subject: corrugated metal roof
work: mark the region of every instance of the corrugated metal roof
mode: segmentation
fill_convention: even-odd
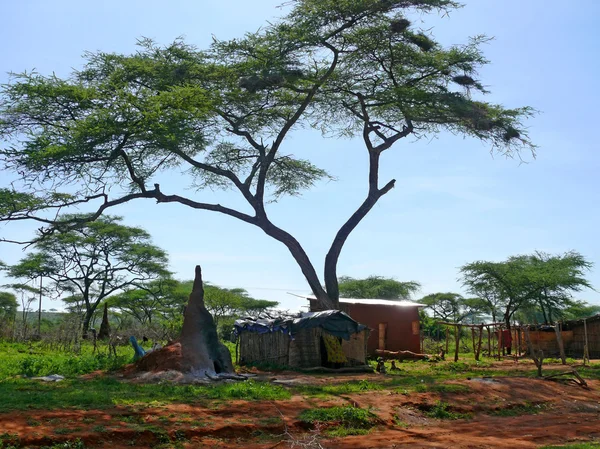
[[[358,304],[379,305],[393,306],[402,307],[425,307],[425,305],[411,301],[403,300],[396,300],[374,299],[366,299],[344,298],[340,298],[339,301],[341,303]],[[310,296],[305,298],[311,300],[316,300],[316,297]]]

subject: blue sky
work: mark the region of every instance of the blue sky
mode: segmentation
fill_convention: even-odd
[[[442,133],[429,141],[403,141],[382,156],[381,183],[397,178],[396,188],[386,195],[351,235],[341,255],[338,274],[362,277],[374,274],[422,282],[422,295],[439,291],[462,291],[457,280],[459,266],[475,260],[501,260],[509,256],[540,250],[555,253],[576,249],[598,265],[590,275],[591,283],[600,288],[600,242],[597,237],[600,155],[596,136],[597,120],[600,38],[596,28],[600,2],[580,0],[577,9],[542,0],[471,1],[448,17],[422,17],[422,28],[434,27],[432,31],[443,44],[465,43],[468,36],[484,33],[495,38],[484,50],[492,63],[483,70],[480,77],[493,93],[486,100],[511,107],[531,105],[542,113],[528,122],[532,139],[539,147],[536,160],[525,153],[526,163],[491,155],[488,147],[477,141]],[[201,2],[190,0],[155,1],[143,0],[88,2],[69,0],[29,0],[18,2],[0,2],[1,39],[0,80],[7,81],[7,72],[37,69],[40,73],[64,76],[81,65],[83,51],[133,52],[138,37],[145,36],[165,44],[180,36],[201,48],[209,45],[212,34],[225,40],[256,29],[281,13],[278,0]],[[247,288],[255,297],[278,300],[284,308],[296,309],[305,304],[285,292],[310,293],[300,271],[285,248],[256,229],[235,219],[178,205],[158,205],[146,200],[113,209],[111,213],[124,215],[126,224],[142,226],[152,234],[155,243],[170,252],[171,267],[180,279],[192,277],[194,264],[202,264],[206,279],[218,285]],[[273,221],[300,239],[320,274],[324,256],[337,229],[361,202],[366,192],[366,154],[359,140],[323,140],[319,134],[303,131],[292,134],[285,150],[311,160],[337,177],[338,181],[319,184],[299,198],[287,198],[269,208]],[[29,238],[34,226],[0,225],[1,236]],[[205,193],[196,197],[234,206],[242,204],[234,193]],[[4,245],[0,247],[0,260],[13,264],[24,254],[19,247]],[[185,189],[180,176],[161,178],[163,192]],[[578,297],[600,304],[600,294],[589,290]],[[7,183],[8,175],[0,172],[0,185]],[[49,302],[46,308],[61,306]]]

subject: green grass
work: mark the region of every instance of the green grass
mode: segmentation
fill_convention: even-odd
[[[22,449],[23,447],[20,443],[19,439],[17,435],[12,435],[5,433],[0,435],[0,449]],[[50,446],[43,446],[39,449],[85,449],[85,444],[79,439],[72,441],[68,441],[60,443],[56,443]]]
[[[226,383],[207,386],[203,385],[180,385],[168,383],[160,384],[134,384],[122,382],[112,378],[98,378],[86,380],[67,380],[57,383],[44,383],[22,379],[0,382],[0,412],[15,410],[71,408],[88,409],[108,408],[113,406],[141,404],[151,406],[167,403],[192,403],[207,399],[283,400],[291,397],[290,391],[281,386],[261,382],[249,381],[237,383]]]
[[[497,416],[502,416],[506,417],[511,416],[516,416],[532,414],[537,414],[543,411],[547,408],[547,404],[534,404],[526,402],[526,403],[512,407],[499,409],[492,412],[491,414]]]
[[[30,345],[25,344],[0,342],[0,380],[18,376],[25,376],[29,377],[44,376],[52,374],[58,374],[68,377],[73,377],[99,370],[110,371],[115,370],[132,361],[133,353],[131,347],[118,347],[117,357],[108,357],[106,348],[102,347],[100,352],[92,353],[93,347],[89,344],[82,345],[80,355],[62,351],[50,350],[37,343]]]
[[[350,406],[338,407],[320,408],[311,409],[303,411],[300,415],[300,420],[314,425],[325,424],[333,425],[326,431],[330,436],[339,437],[350,435],[360,435],[368,433],[369,430],[377,424],[378,420],[377,416],[369,410]]]
[[[471,415],[451,411],[449,406],[446,402],[438,401],[430,410],[425,413],[427,417],[438,419],[447,419],[452,420],[463,419],[467,419],[471,417]]]
[[[539,448],[541,449],[596,449],[600,448],[600,442],[585,442],[581,443],[572,443],[564,445],[557,445],[545,446]]]
[[[354,381],[328,385],[305,385],[293,387],[293,391],[298,394],[317,397],[332,396],[337,396],[342,394],[359,393],[363,392],[381,390],[385,388],[385,383],[381,381],[381,383],[364,380]]]
[[[455,384],[423,384],[416,385],[415,390],[421,393],[425,392],[446,393],[453,393],[451,394],[464,393],[468,392],[472,389],[465,385]]]

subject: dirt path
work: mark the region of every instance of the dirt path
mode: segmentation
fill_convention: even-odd
[[[168,446],[176,443],[180,447],[229,447],[270,448],[293,435],[300,439],[310,434],[308,426],[298,420],[298,416],[305,409],[346,404],[371,409],[382,421],[369,435],[351,436],[341,439],[323,438],[320,443],[326,448],[393,448],[398,447],[429,448],[531,448],[580,439],[585,440],[600,438],[600,381],[590,381],[590,391],[577,386],[527,378],[495,378],[452,381],[445,385],[459,385],[458,391],[403,394],[400,390],[371,391],[359,394],[343,395],[327,399],[297,396],[285,401],[250,401],[210,402],[208,406],[175,404],[157,407],[122,407],[105,410],[68,410],[0,413],[0,434],[8,434],[7,438],[17,438],[23,447],[37,447],[80,438],[89,447],[123,448]],[[472,414],[472,419],[444,420],[429,418],[425,413],[442,400],[451,412]],[[290,445],[279,443],[279,449]],[[498,416],[521,413],[517,416]]]

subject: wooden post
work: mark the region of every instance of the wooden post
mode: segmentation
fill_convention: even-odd
[[[476,355],[476,361],[479,361],[479,357],[480,357],[482,341],[483,329],[483,325],[482,323],[479,327],[479,332],[478,345]]]
[[[542,368],[543,360],[544,356],[543,351],[534,351],[532,343],[530,338],[529,329],[527,325],[525,328],[525,333],[526,341],[530,355],[534,362],[538,370],[538,377],[542,377]]]
[[[498,360],[501,360],[502,356],[503,347],[502,346],[502,329],[501,325],[498,329]]]
[[[449,350],[449,328],[450,327],[446,326],[446,347],[445,354],[448,354]]]
[[[583,361],[584,367],[586,364],[586,359],[589,364],[589,350],[588,341],[587,326],[586,319],[583,319],[584,327],[584,339],[585,337],[584,344]]]
[[[475,336],[475,328],[473,327],[471,327],[472,339],[473,352],[475,356],[476,351]]]
[[[455,327],[456,332],[455,335],[455,345],[456,343],[454,362],[457,362],[458,360],[459,349],[460,341],[461,325],[457,324]]]
[[[560,324],[556,324],[554,327],[558,344],[562,365],[566,365],[566,359],[562,337],[562,333],[560,328]]]

